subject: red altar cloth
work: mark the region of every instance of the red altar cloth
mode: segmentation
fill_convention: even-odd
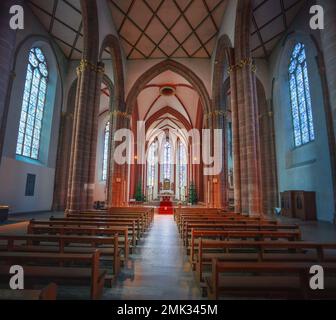
[[[160,201],[159,214],[173,214],[173,204],[169,197],[163,197],[162,201]]]

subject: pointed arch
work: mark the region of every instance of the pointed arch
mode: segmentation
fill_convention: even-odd
[[[135,106],[137,97],[140,93],[150,81],[160,74],[168,70],[169,70],[178,74],[185,78],[196,90],[200,96],[204,112],[206,113],[210,112],[211,108],[211,100],[208,93],[206,88],[202,80],[190,69],[184,65],[176,61],[169,59],[167,59],[155,65],[141,75],[134,84],[131,89],[127,97],[126,102],[126,112],[130,114]]]
[[[123,67],[122,51],[120,45],[119,39],[115,36],[110,34],[106,36],[104,40],[100,51],[99,58],[101,61],[104,50],[108,48],[111,54],[113,68],[114,80],[114,86],[113,109],[115,110],[124,111],[125,109],[124,103],[125,99],[124,72]]]
[[[191,130],[191,125],[184,116],[181,115],[178,111],[171,107],[167,106],[161,109],[156,112],[146,120],[146,132],[148,129],[152,124],[152,123],[165,114],[170,114],[178,119],[184,125],[187,130]]]
[[[212,101],[214,108],[219,108],[222,104],[223,92],[222,87],[225,74],[229,67],[234,64],[234,54],[232,46],[231,41],[227,35],[222,35],[218,41],[216,50],[215,63],[213,72]]]

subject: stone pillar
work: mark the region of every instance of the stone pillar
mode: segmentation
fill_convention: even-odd
[[[78,82],[76,102],[74,116],[74,123],[72,141],[72,146],[70,163],[68,193],[67,206],[66,212],[71,213],[89,209],[92,207],[94,175],[95,169],[97,135],[98,115],[100,96],[100,90],[104,72],[102,63],[95,64],[86,60],[82,60],[77,70],[78,76]]]
[[[204,176],[207,181],[207,185],[208,203],[207,205],[212,208],[216,206],[216,196],[217,196],[219,192],[215,186],[214,179],[217,179],[217,181],[216,185],[218,185],[218,182],[217,176],[216,176],[212,174],[210,175]],[[208,129],[211,130],[210,135],[210,149],[206,147],[208,146],[202,145],[202,149],[205,148],[210,151],[210,156],[214,156],[214,133],[213,129],[216,127],[215,113],[211,111],[210,113],[206,115],[206,128],[204,129]],[[202,143],[207,143],[207,141],[202,141]],[[208,166],[211,170],[211,165],[210,167]]]
[[[322,84],[324,95],[324,105],[325,109],[329,142],[330,155],[331,161],[332,175],[334,187],[334,207],[336,212],[336,150],[335,146],[336,132],[336,22],[335,18],[336,14],[336,1],[332,0],[318,0],[317,4],[322,6],[324,10],[324,30],[320,30],[322,50],[317,58]],[[336,214],[335,212],[334,223],[336,223]]]
[[[260,199],[260,180],[259,142],[258,131],[259,125],[256,108],[256,103],[255,76],[251,69],[252,65],[246,65],[242,66],[242,71],[244,83],[245,112],[246,116],[245,137],[246,135],[247,161],[248,189],[248,210],[249,214],[261,214]]]
[[[258,107],[259,123],[260,157],[260,162],[262,166],[261,177],[262,204],[263,213],[272,214],[273,212],[273,208],[278,207],[278,199],[277,176],[276,166],[275,143],[275,138],[272,107],[271,102],[266,100],[265,92],[262,84],[258,81],[257,85]]]
[[[213,176],[214,180],[213,186],[214,188],[214,207],[225,209],[229,208],[228,207],[227,186],[227,159],[226,136],[226,112],[221,110],[215,110],[213,113],[213,130],[218,129],[222,130],[222,143],[221,158],[214,161],[220,161],[222,165],[220,173]],[[213,147],[216,140],[213,137]],[[212,131],[212,135],[214,136],[214,131]]]
[[[77,81],[75,81],[70,88],[67,101],[66,112],[62,114],[60,124],[58,149],[57,154],[56,168],[55,173],[55,181],[53,201],[53,211],[62,211],[66,210],[68,191],[69,174],[72,143],[73,130],[74,122],[74,111],[76,103],[77,91],[78,88]]]
[[[15,76],[14,72],[12,70],[14,58],[14,54],[16,39],[16,31],[12,30],[9,25],[10,17],[9,10],[12,5],[17,5],[21,4],[21,0],[17,1],[9,0],[2,0],[0,3],[0,163],[1,165],[2,151],[4,142],[10,98],[12,83]]]
[[[92,128],[91,132],[90,145],[89,156],[87,159],[87,165],[89,169],[89,185],[93,185],[95,181],[96,167],[97,146],[98,140],[98,123],[100,102],[101,92],[101,86],[103,81],[104,71],[104,64],[101,62],[99,62],[96,74],[95,89],[95,93],[93,107],[94,108],[91,116],[92,120]],[[88,190],[87,198],[87,202],[88,206],[93,206],[93,193],[94,189],[90,187]]]
[[[111,117],[110,121],[111,125],[110,150],[110,158],[108,177],[108,207],[118,207],[125,206],[126,204],[125,182],[127,177],[127,164],[122,165],[115,162],[114,157],[114,153],[117,146],[123,142],[114,141],[114,136],[117,130],[122,129],[129,128],[129,115],[123,112],[117,111],[111,112]]]
[[[237,82],[237,94],[238,124],[239,146],[239,157],[240,177],[241,213],[248,214],[248,186],[247,163],[247,153],[246,138],[245,134],[246,130],[245,128],[246,124],[245,125],[245,120],[246,114],[245,116],[244,93],[243,80],[241,72],[237,69],[235,70]]]
[[[257,215],[261,214],[260,195],[260,182],[259,151],[258,124],[256,104],[257,103],[254,67],[251,57],[250,46],[250,32],[252,12],[251,1],[239,0],[237,9],[235,49],[235,63],[238,104],[238,111],[240,154],[241,194],[242,213],[253,215]]]
[[[320,31],[322,47],[326,67],[325,71],[327,79],[329,91],[331,108],[333,117],[334,133],[336,133],[336,17],[336,0],[319,0],[316,2],[324,8],[325,19],[325,23],[324,30]]]
[[[230,68],[229,70],[230,74],[230,81],[231,101],[232,123],[232,138],[233,158],[233,162],[234,194],[234,211],[238,213],[242,212],[241,201],[241,187],[240,158],[240,154],[239,131],[239,125],[237,93],[237,82],[236,74],[235,70]]]
[[[67,191],[69,176],[68,177],[69,172],[70,158],[72,142],[73,117],[73,113],[63,113],[61,119],[59,144],[57,158],[57,163],[55,177],[55,182],[53,202],[53,211],[63,211],[66,209],[67,197]]]

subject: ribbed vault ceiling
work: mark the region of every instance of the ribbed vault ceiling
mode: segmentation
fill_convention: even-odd
[[[113,20],[119,34],[124,51],[128,59],[159,58],[176,58],[180,57],[189,58],[209,58],[212,54],[227,5],[227,0],[108,0]],[[67,58],[73,60],[80,60],[83,49],[83,27],[80,0],[25,0],[31,9],[48,33],[52,36]],[[252,0],[253,10],[251,36],[252,53],[254,57],[260,58],[267,57],[284,35],[307,0]],[[112,59],[107,49],[103,54],[103,59]]]

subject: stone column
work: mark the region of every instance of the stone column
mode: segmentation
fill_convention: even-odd
[[[204,176],[206,181],[207,181],[207,190],[206,188],[208,195],[209,195],[208,200],[209,201],[208,206],[212,208],[215,207],[215,201],[217,194],[217,190],[215,190],[214,185],[214,179],[216,179],[216,177],[212,174],[210,175]],[[208,129],[211,130],[210,136],[210,156],[214,156],[214,132],[213,130],[215,126],[215,120],[214,118],[215,114],[212,110],[206,117],[206,128],[204,129]],[[207,146],[203,145],[202,144],[202,149],[205,148],[208,150]],[[206,143],[208,142],[202,141],[202,143]]]
[[[86,60],[82,60],[77,70],[78,76],[78,82],[76,103],[74,115],[74,121],[71,156],[70,162],[69,179],[67,210],[68,213],[89,209],[92,207],[94,175],[95,167],[97,135],[98,115],[100,96],[100,91],[104,70],[101,63],[95,64]]]
[[[256,103],[255,76],[251,69],[254,66],[246,64],[242,68],[244,84],[244,92],[245,104],[246,124],[245,128],[247,155],[247,163],[248,185],[248,209],[249,214],[261,214],[260,199],[260,176],[259,146],[258,131],[259,125],[256,108]]]
[[[104,64],[101,62],[99,62],[96,74],[95,89],[95,93],[93,107],[93,111],[91,116],[92,120],[92,128],[91,132],[90,145],[89,156],[87,159],[87,163],[89,170],[88,174],[89,176],[89,186],[93,185],[95,181],[96,167],[97,146],[98,140],[98,123],[100,102],[101,92],[101,86],[103,81],[104,71]],[[88,206],[92,206],[93,202],[93,188],[88,188],[87,201]]]
[[[2,0],[0,3],[0,163],[1,165],[2,152],[6,128],[8,112],[12,83],[15,76],[14,72],[12,70],[14,58],[14,54],[16,39],[16,31],[11,29],[9,25],[10,17],[9,10],[12,5],[17,5],[21,4],[21,0],[17,1],[9,0]]]
[[[240,154],[239,131],[239,117],[237,95],[236,71],[232,65],[229,70],[230,74],[230,79],[231,101],[232,123],[232,137],[233,159],[233,168],[234,174],[233,172],[234,184],[234,211],[238,213],[242,212],[241,201],[241,182],[240,177],[241,179],[240,166]]]
[[[260,162],[262,166],[261,176],[262,206],[263,213],[272,214],[273,212],[273,208],[277,207],[278,202],[277,179],[276,165],[275,144],[275,138],[272,107],[271,102],[266,100],[265,92],[260,81],[257,84],[258,107],[259,123],[260,157]]]
[[[245,132],[246,134],[245,123],[245,106],[244,93],[243,80],[241,70],[237,69],[235,70],[237,82],[237,108],[238,118],[237,116],[238,124],[239,146],[239,157],[240,177],[241,213],[248,214],[248,186],[247,163],[247,152],[246,139]]]
[[[255,68],[251,59],[250,44],[250,33],[252,12],[251,1],[239,0],[237,10],[235,52],[235,65],[237,80],[237,89],[239,120],[240,165],[241,173],[241,193],[242,213],[253,215],[257,215],[261,214],[260,197],[260,180],[259,151],[258,124],[256,104],[257,102],[254,70]]]
[[[63,211],[66,209],[67,197],[67,189],[69,177],[69,172],[70,158],[72,142],[73,117],[73,113],[63,113],[61,119],[59,144],[57,158],[57,163],[55,177],[55,182],[53,204],[53,211]]]
[[[123,142],[114,141],[114,136],[117,130],[122,129],[129,128],[129,115],[123,112],[119,111],[115,111],[111,113],[111,121],[110,119],[111,126],[110,147],[110,159],[108,177],[109,175],[108,184],[108,207],[116,207],[125,206],[126,202],[125,195],[125,183],[127,175],[127,164],[122,165],[115,162],[114,157],[114,152],[118,145]]]
[[[330,97],[330,101],[332,112],[333,117],[334,133],[336,133],[336,17],[336,0],[318,0],[317,3],[323,7],[324,11],[325,19],[325,23],[324,30],[320,31],[322,47],[325,63],[326,68],[325,71],[328,83],[329,93]]]
[[[335,18],[336,14],[336,1],[332,0],[318,0],[317,4],[322,6],[324,10],[324,30],[320,30],[322,50],[317,58],[322,84],[324,99],[324,104],[326,116],[331,163],[333,183],[334,185],[334,207],[336,213],[336,150],[335,146],[336,132],[336,22]],[[335,212],[334,222],[336,223],[336,214]]]
[[[222,130],[222,143],[221,158],[214,161],[221,161],[222,166],[220,173],[213,176],[216,182],[213,183],[214,187],[214,207],[220,208],[227,209],[228,205],[227,192],[227,159],[226,136],[226,112],[222,110],[215,110],[213,113],[213,123],[214,129],[212,130],[218,129]],[[215,142],[215,139],[213,139],[213,146]],[[215,134],[213,130],[212,135]]]

